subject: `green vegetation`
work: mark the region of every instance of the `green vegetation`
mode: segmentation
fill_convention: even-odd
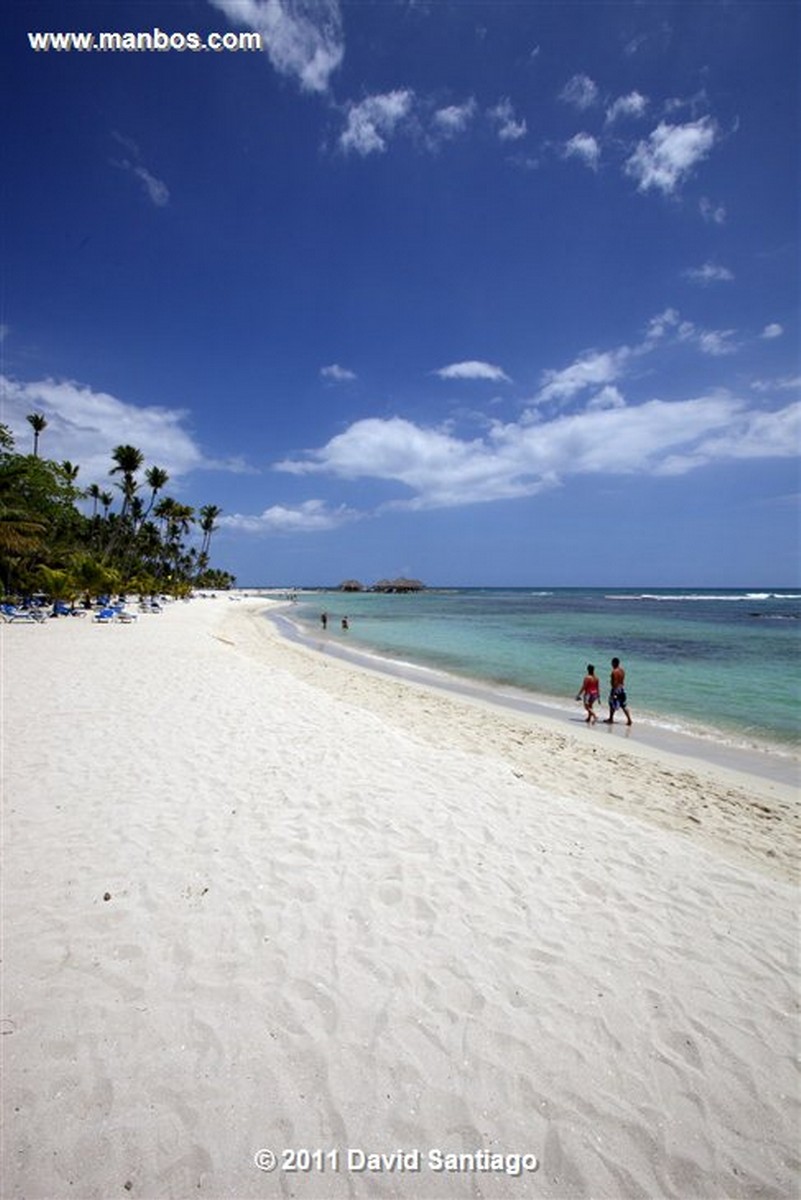
[[[34,412],[27,418],[34,432],[33,453],[18,454],[10,429],[0,424],[0,592],[5,596],[44,593],[51,599],[74,603],[79,597],[129,592],[183,596],[196,587],[224,589],[234,585],[234,576],[210,566],[209,555],[211,540],[221,509],[213,504],[202,507],[199,512],[163,494],[169,479],[167,472],[156,466],[145,468],[143,452],[130,445],[118,445],[112,452],[109,474],[119,494],[119,509],[114,512],[115,492],[102,490],[96,482],[81,490],[77,483],[80,467],[68,461],[60,463],[41,457],[39,442],[46,446],[46,418]],[[200,547],[187,547],[186,539],[196,524],[201,534]],[[83,511],[78,502],[92,501],[90,513]]]

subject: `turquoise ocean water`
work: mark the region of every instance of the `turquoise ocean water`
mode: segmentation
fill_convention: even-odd
[[[587,663],[594,662],[605,701],[611,656],[619,656],[626,668],[628,695],[633,716],[655,725],[739,745],[799,753],[801,742],[799,667],[801,663],[801,593],[781,590],[563,589],[440,589],[407,595],[303,593],[287,614],[303,633],[390,660],[427,667],[494,688],[515,688],[557,707],[572,705]],[[324,609],[329,613],[328,631],[323,636],[319,616]],[[349,630],[341,630],[341,617],[348,616]]]

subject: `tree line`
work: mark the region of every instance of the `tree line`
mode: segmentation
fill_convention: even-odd
[[[235,583],[234,575],[210,566],[210,544],[222,509],[210,503],[197,511],[164,494],[170,478],[166,470],[154,465],[146,466],[143,453],[132,445],[119,445],[111,451],[108,488],[92,483],[83,489],[77,482],[80,468],[71,462],[48,460],[40,455],[40,441],[49,423],[41,412],[26,417],[33,431],[32,453],[18,453],[11,429],[0,423],[0,588],[5,596],[29,596],[38,592],[73,604],[80,596],[128,593],[186,595],[194,588],[228,588]],[[200,532],[200,544],[189,545],[187,540],[195,528]]]

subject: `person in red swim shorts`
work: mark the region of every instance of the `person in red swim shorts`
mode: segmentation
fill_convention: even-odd
[[[592,724],[598,720],[593,710],[595,703],[600,703],[600,683],[595,673],[594,664],[587,664],[587,671],[575,700],[582,700],[587,713],[586,722]]]

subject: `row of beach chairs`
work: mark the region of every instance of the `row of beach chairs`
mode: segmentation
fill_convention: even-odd
[[[99,623],[131,623],[138,619],[139,612],[148,613],[162,613],[162,606],[157,600],[140,602],[137,612],[132,612],[122,603],[112,604],[108,602],[102,603],[98,609],[93,610],[71,607],[62,601],[56,601],[50,609],[40,606],[20,606],[10,603],[0,603],[0,622],[8,623],[17,622],[36,624],[45,624],[49,617],[73,616],[84,617],[91,611],[93,621]]]

